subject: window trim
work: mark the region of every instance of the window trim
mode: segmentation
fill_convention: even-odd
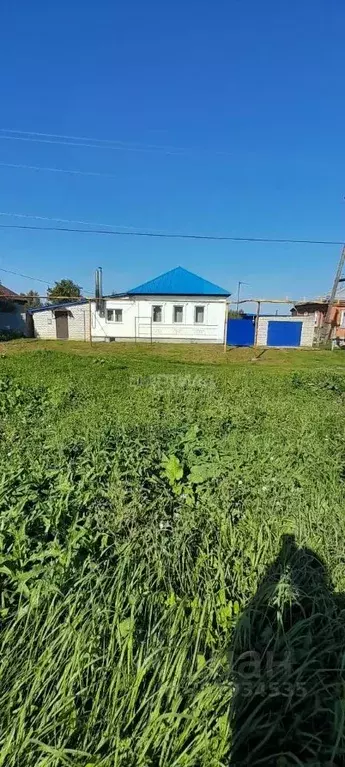
[[[106,321],[107,323],[118,324],[122,324],[123,322],[123,308],[121,307],[117,307],[113,308],[107,308],[106,311]],[[115,319],[117,310],[121,312],[121,320],[117,320]],[[110,311],[112,314],[112,318],[110,319],[108,315],[109,315]]]
[[[151,313],[152,324],[153,323],[155,324],[159,324],[163,323],[163,305],[161,304],[152,304]],[[154,318],[154,310],[156,309],[160,309],[160,319],[158,320]]]
[[[184,323],[185,319],[185,305],[183,304],[173,304],[173,314],[172,318],[173,324],[181,325]],[[182,316],[181,320],[176,320],[175,317],[175,310],[177,309],[181,309],[182,311]]]
[[[345,310],[343,310],[341,311],[340,320],[340,326],[338,326],[342,329],[345,329]]]
[[[202,325],[206,324],[206,306],[201,304],[198,304],[194,305],[194,324],[197,325]],[[202,309],[203,311],[203,317],[202,322],[197,322],[196,317],[197,308],[198,309]]]

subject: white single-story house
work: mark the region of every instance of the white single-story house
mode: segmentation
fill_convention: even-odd
[[[227,314],[227,302],[230,292],[180,267],[178,267],[125,293],[127,294],[105,298],[103,310],[97,312],[96,305],[92,303],[92,338],[96,341],[107,340],[118,341],[123,340],[146,341],[224,343],[225,322]]]
[[[247,315],[241,319],[228,319],[228,305],[230,292],[182,268],[178,267],[125,293],[108,296],[103,296],[96,279],[96,298],[75,300],[61,304],[53,304],[29,310],[31,321],[31,335],[38,338],[53,339],[71,339],[98,342],[132,341],[137,342],[205,343],[244,346],[292,347],[309,347],[313,345],[314,327],[313,317],[261,315],[257,323],[255,315]]]
[[[87,300],[43,307],[30,311],[33,322],[33,336],[40,338],[65,338],[85,340],[102,341],[145,341],[223,343],[225,338],[226,330],[228,291],[180,267],[178,267],[162,275],[124,293],[91,301],[91,309]]]

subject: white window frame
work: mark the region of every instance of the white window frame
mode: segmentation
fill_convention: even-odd
[[[152,304],[151,312],[152,322],[154,324],[162,324],[163,322],[163,305],[161,304]],[[157,307],[158,308],[161,310],[161,319],[159,320],[154,319],[154,311]]]
[[[345,311],[344,309],[341,313],[340,326],[340,328],[345,329]]]
[[[205,325],[206,323],[206,306],[203,304],[198,304],[194,305],[194,324],[197,325]],[[203,318],[202,322],[197,322],[196,319],[196,313],[197,309],[203,309]]]
[[[109,323],[115,324],[119,324],[123,323],[123,308],[121,307],[117,307],[113,308],[107,308],[106,311],[106,322]],[[116,320],[115,318],[118,311],[122,312],[121,316],[121,320]],[[113,317],[109,318],[108,313],[110,313],[111,311],[112,316]]]
[[[185,320],[185,305],[183,304],[179,303],[177,304],[173,304],[173,309],[172,318],[173,324],[181,325],[184,324]],[[175,319],[175,309],[182,309],[182,317],[181,321]]]

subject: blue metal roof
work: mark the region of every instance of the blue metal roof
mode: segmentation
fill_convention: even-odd
[[[230,292],[218,286],[179,266],[178,267],[163,274],[154,279],[140,285],[128,291],[128,295],[135,295],[139,294],[146,295],[193,295],[229,296]]]
[[[47,304],[40,307],[28,309],[28,313],[32,314],[38,312],[49,310],[53,310],[72,306],[77,305],[85,304],[88,302],[84,299],[82,300],[76,300],[68,302],[52,304]]]

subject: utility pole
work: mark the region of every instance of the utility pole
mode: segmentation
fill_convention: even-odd
[[[342,278],[342,273],[344,265],[345,259],[345,244],[342,250],[337,269],[332,289],[324,322],[321,330],[320,339],[321,343],[326,343],[329,339],[331,334],[332,324],[332,311],[335,301],[337,291],[339,283],[343,281]]]
[[[244,285],[248,286],[248,283],[242,282],[244,281],[240,281],[238,282],[237,297],[237,305],[236,310],[238,314],[239,310],[240,294],[240,292],[241,286]]]

